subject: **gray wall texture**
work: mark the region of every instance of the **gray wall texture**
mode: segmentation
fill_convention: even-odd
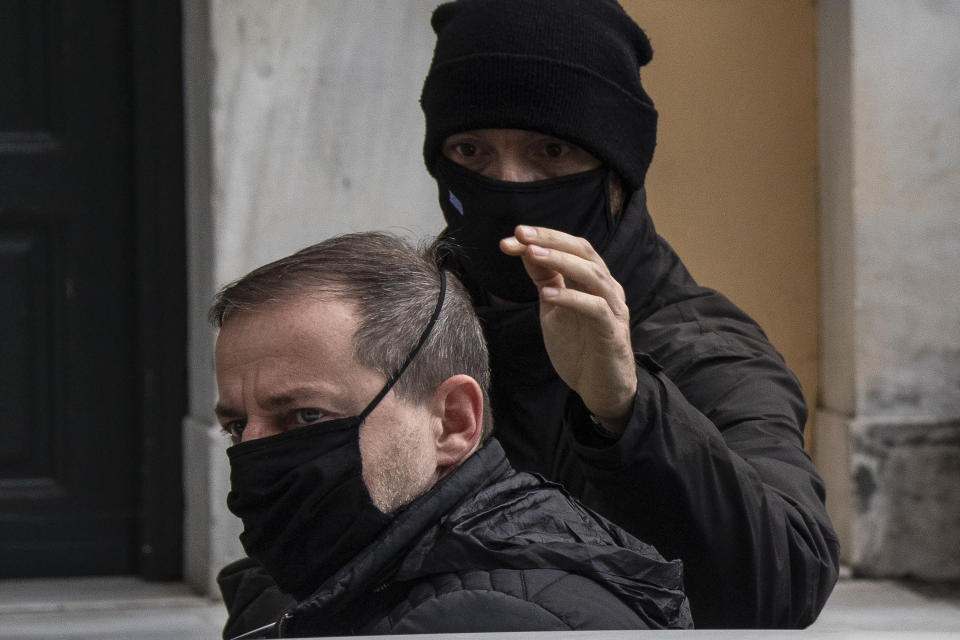
[[[836,518],[847,527],[845,556],[860,575],[960,579],[960,217],[960,4],[948,0],[823,1],[820,8],[821,139],[824,293],[823,308],[823,387],[819,398],[832,428],[846,432],[846,440],[832,439],[845,453],[820,464],[841,477],[830,489],[847,493],[848,512]]]

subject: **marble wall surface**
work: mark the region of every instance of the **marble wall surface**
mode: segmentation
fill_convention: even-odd
[[[855,570],[864,575],[911,576],[933,579],[960,578],[960,380],[960,59],[960,5],[950,1],[846,0],[821,3],[821,82],[822,244],[824,273],[822,415],[830,415],[834,443],[846,462],[820,464],[847,476],[847,516],[841,516],[846,533],[846,553]],[[839,490],[844,478],[831,484]]]
[[[273,3],[215,0],[211,5],[211,35],[214,60],[213,131],[213,205],[218,251],[217,277],[222,281],[230,280],[263,263],[335,234],[366,229],[390,229],[416,239],[441,228],[435,186],[419,159],[424,127],[418,99],[435,40],[428,21],[435,1],[406,2],[333,0]]]

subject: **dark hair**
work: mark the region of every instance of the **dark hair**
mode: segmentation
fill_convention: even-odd
[[[429,322],[440,292],[439,253],[444,249],[437,243],[419,251],[397,236],[378,232],[366,232],[337,236],[260,267],[220,290],[216,295],[209,314],[210,323],[219,328],[232,315],[270,304],[279,304],[318,294],[329,294],[354,304],[360,319],[353,338],[355,356],[358,362],[379,372],[388,378],[399,369]],[[493,431],[489,397],[490,374],[486,342],[468,294],[460,282],[448,271],[446,294],[441,311],[428,339],[394,388],[398,396],[414,402],[425,401],[445,379],[457,374],[465,374],[474,378],[482,388],[484,398],[483,439]]]

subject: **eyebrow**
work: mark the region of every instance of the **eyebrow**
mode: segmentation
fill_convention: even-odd
[[[262,404],[265,408],[273,410],[280,409],[299,403],[305,396],[315,396],[323,392],[320,388],[312,386],[302,386],[283,390],[266,398]],[[219,418],[234,418],[241,417],[242,413],[230,407],[218,402],[213,409],[215,415]]]
[[[238,413],[232,409],[224,406],[218,402],[213,409],[213,413],[219,418],[233,418],[238,417]]]

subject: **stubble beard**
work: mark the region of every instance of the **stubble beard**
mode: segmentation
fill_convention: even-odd
[[[380,460],[372,461],[369,471],[364,464],[364,479],[374,505],[382,512],[388,514],[408,504],[431,488],[436,480],[436,473],[425,453],[429,450],[430,443],[425,441],[424,430],[406,425],[399,433]]]

